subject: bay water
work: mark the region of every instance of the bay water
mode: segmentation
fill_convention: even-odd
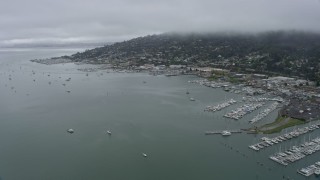
[[[240,101],[244,95],[228,93],[220,89],[214,89],[187,82],[200,78],[193,76],[180,76],[172,77],[147,75],[147,73],[120,73],[109,70],[102,70],[86,73],[78,69],[95,67],[91,65],[76,65],[72,63],[52,65],[47,65],[30,62],[31,59],[67,55],[82,50],[74,49],[35,48],[37,49],[0,49],[0,179],[5,180],[40,180],[44,179],[61,180],[100,180],[104,179],[119,180],[159,180],[232,179],[307,179],[297,173],[298,169],[320,161],[320,156],[316,153],[286,167],[269,160],[269,155],[320,135],[319,130],[290,141],[275,145],[256,153],[247,146],[259,141],[265,135],[236,134],[226,137],[219,135],[204,136],[204,131],[229,129],[233,130],[250,127],[248,121],[259,112],[258,110],[239,120],[224,119],[222,115],[242,104],[233,105],[219,112],[204,112],[205,107],[233,98]],[[273,121],[278,113],[274,111],[259,124]],[[73,134],[66,133],[69,128],[75,129]],[[107,130],[111,131],[113,135],[107,135]],[[146,153],[148,157],[143,157],[141,153]],[[280,135],[275,133],[269,137]],[[190,101],[191,96],[196,101]],[[309,179],[316,179],[313,175]]]

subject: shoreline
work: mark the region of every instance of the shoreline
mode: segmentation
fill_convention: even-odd
[[[281,114],[284,110],[286,106],[290,103],[290,96],[289,98],[278,93],[274,90],[253,85],[247,82],[250,81],[242,81],[236,80],[229,75],[221,74],[218,75],[210,71],[210,75],[197,70],[192,71],[188,71],[188,68],[169,69],[168,67],[160,69],[149,68],[143,69],[128,69],[116,67],[110,64],[103,64],[83,62],[75,62],[66,58],[60,57],[58,58],[36,59],[29,61],[33,62],[48,65],[58,64],[73,63],[76,65],[92,65],[98,67],[94,67],[77,69],[78,70],[85,73],[94,72],[105,70],[112,70],[112,72],[121,73],[147,73],[154,76],[163,75],[169,77],[173,76],[190,75],[195,76],[201,78],[201,80],[196,80],[189,83],[195,83],[206,86],[212,88],[221,88],[225,91],[231,93],[239,94],[243,94],[251,98],[255,98],[259,96],[267,96],[268,98],[273,97],[274,99],[278,99],[274,97],[284,98],[279,105],[282,108],[276,111]],[[302,124],[297,122],[293,123],[292,122],[279,127],[275,127],[274,130],[266,131],[257,131],[253,128],[257,128],[253,122],[251,127],[245,128],[250,133],[275,133],[279,132],[283,129],[291,127],[295,125],[299,125]],[[271,123],[266,123],[262,125],[259,127],[262,128],[266,126]],[[278,122],[279,117],[277,117],[272,123]],[[226,79],[222,77],[230,77]],[[266,117],[260,118],[262,119]]]

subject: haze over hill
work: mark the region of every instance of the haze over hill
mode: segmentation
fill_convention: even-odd
[[[287,30],[295,30],[313,32],[320,32],[320,25],[319,21],[320,13],[320,2],[317,0],[230,0],[226,1],[218,0],[190,0],[186,1],[180,0],[164,0],[160,1],[150,0],[139,0],[135,1],[127,0],[102,0],[82,1],[68,0],[70,1],[58,0],[54,1],[48,0],[31,0],[27,1],[13,0],[2,0],[0,10],[0,47],[5,47],[22,44],[26,45],[39,44],[80,43],[105,42],[112,42],[128,40],[135,37],[144,36],[150,34],[159,34],[167,32],[222,32],[226,31],[237,32],[257,32]]]

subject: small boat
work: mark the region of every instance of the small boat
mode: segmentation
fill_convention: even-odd
[[[221,135],[222,133],[222,136],[230,136],[231,134],[231,132],[226,130],[222,131]]]
[[[194,98],[190,98],[190,101],[195,101],[195,99]]]
[[[147,157],[147,154],[146,153],[142,153],[142,155],[143,157]]]
[[[71,134],[75,132],[74,131],[73,129],[68,129],[67,132]]]
[[[111,135],[111,131],[107,130],[107,134],[110,135]]]

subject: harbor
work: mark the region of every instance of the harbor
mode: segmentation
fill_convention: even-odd
[[[316,163],[300,169],[296,171],[300,174],[304,176],[308,177],[314,174],[316,175],[314,176],[320,176],[320,161],[316,162]]]
[[[278,108],[279,104],[278,102],[273,102],[275,103],[272,103],[269,107],[265,109],[257,115],[252,119],[248,122],[252,123],[255,123],[259,121],[265,117],[271,112]]]
[[[204,111],[213,112],[219,111],[236,103],[237,103],[237,101],[233,99],[231,99],[229,100],[224,102],[213,106],[207,106],[204,110]]]
[[[0,128],[2,146],[0,156],[1,179],[45,179],[49,177],[53,179],[97,179],[101,178],[118,179],[209,179],[258,179],[262,180],[275,179],[292,179],[299,180],[305,178],[296,171],[313,163],[317,153],[307,156],[298,162],[287,166],[283,166],[270,160],[269,155],[275,153],[279,145],[285,146],[290,144],[288,140],[276,143],[257,152],[249,149],[248,145],[261,140],[262,134],[247,134],[248,123],[260,110],[253,111],[242,117],[241,121],[235,121],[222,117],[228,110],[250,103],[264,103],[267,108],[272,102],[273,96],[260,97],[234,93],[232,86],[229,86],[230,91],[224,91],[224,84],[219,84],[220,88],[210,88],[187,82],[199,78],[192,76],[174,76],[169,78],[164,75],[154,76],[142,73],[129,73],[106,70],[84,72],[77,69],[92,67],[87,65],[59,64],[50,66],[33,63],[22,60],[29,55],[24,52],[14,60],[4,53],[0,76],[4,79],[0,83],[2,104],[0,110],[3,117]],[[218,105],[231,99],[238,102],[221,110],[210,113],[202,111],[208,105]],[[261,122],[268,121],[276,117],[276,112],[272,111]],[[299,144],[308,135],[290,138]],[[318,130],[308,131],[313,138],[319,136]],[[242,88],[244,93],[253,93],[252,88]],[[32,58],[38,57],[41,52],[36,51]],[[123,164],[127,164],[132,169],[123,169]],[[287,131],[298,130],[302,126],[298,126]],[[235,173],[220,174],[221,170]],[[88,162],[95,162],[94,170]],[[32,161],[23,161],[29,157],[33,157]],[[272,139],[278,134],[267,136]],[[208,135],[204,135],[204,130],[208,130]],[[15,173],[18,168],[23,173]],[[159,174],[158,178],[154,178],[154,174]],[[196,100],[191,102],[190,97]],[[145,153],[148,157],[143,159]],[[315,120],[312,124],[319,123]]]
[[[320,137],[318,137],[311,140],[312,141],[305,142],[301,144],[298,146],[293,146],[289,149],[285,151],[281,152],[278,152],[274,154],[269,156],[270,159],[282,165],[286,166],[289,164],[293,163],[306,157],[307,156],[317,152],[320,151]]]
[[[258,143],[252,144],[254,145],[249,145],[249,148],[255,150],[255,151],[259,151],[263,149],[274,145],[291,139],[294,138],[296,138],[307,133],[313,132],[315,130],[320,128],[320,123],[318,123],[308,126],[295,129],[290,132],[272,138],[264,137],[261,138],[262,141]]]
[[[255,110],[259,109],[261,107],[266,103],[263,102],[259,102],[261,103],[248,103],[241,106],[234,110],[233,110],[230,112],[224,115],[224,117],[225,117],[237,120],[241,119],[243,116],[252,112]]]

